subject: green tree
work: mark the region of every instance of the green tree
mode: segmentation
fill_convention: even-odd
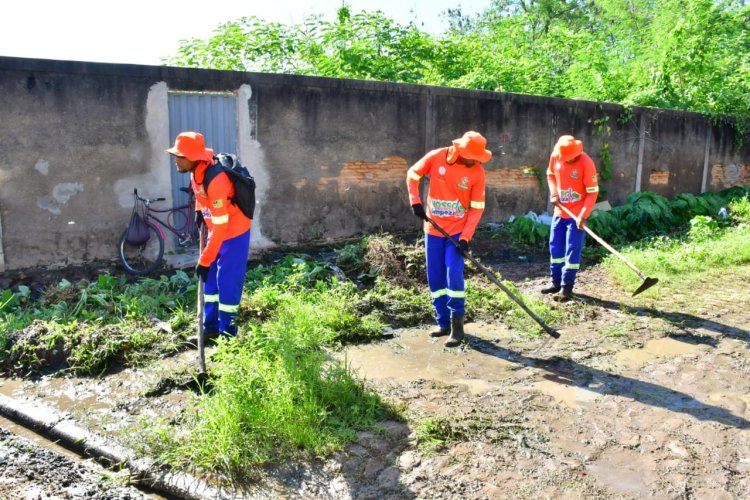
[[[698,111],[715,116],[725,114],[738,116],[747,124],[750,117],[750,9],[747,0],[495,0],[484,13],[465,17],[459,9],[448,10],[449,28],[438,37],[419,30],[413,22],[402,26],[379,11],[353,13],[349,7],[340,8],[333,23],[315,15],[298,24],[267,23],[251,16],[219,26],[208,40],[184,40],[177,54],[164,62],[184,66],[394,81],[604,101]]]

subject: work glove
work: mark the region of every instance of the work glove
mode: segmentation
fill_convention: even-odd
[[[427,216],[424,209],[422,204],[421,203],[419,204],[415,204],[411,206],[411,207],[413,211],[414,215],[421,219],[426,221],[427,220]]]
[[[204,266],[199,263],[198,263],[195,268],[195,273],[196,277],[199,277],[205,283],[207,280],[209,271],[209,267],[208,266]]]
[[[464,256],[468,255],[470,249],[469,244],[470,243],[466,240],[462,239],[458,242],[460,253]]]
[[[204,223],[204,219],[202,211],[199,210],[195,212],[195,223],[196,227],[200,229],[201,227]]]

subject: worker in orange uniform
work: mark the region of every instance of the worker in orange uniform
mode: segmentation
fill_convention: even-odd
[[[468,131],[460,138],[453,141],[451,146],[435,149],[429,152],[408,170],[407,185],[411,207],[415,215],[424,220],[425,245],[428,283],[436,315],[437,329],[429,333],[432,338],[450,335],[444,345],[448,347],[457,347],[464,337],[465,294],[464,279],[464,256],[469,250],[469,245],[485,207],[485,171],[481,164],[491,160],[492,153],[486,149],[487,140],[478,132]],[[426,212],[423,206],[419,190],[419,182],[425,175],[430,178]],[[427,221],[428,217],[447,232],[457,244],[449,241]]]
[[[196,221],[198,225],[205,223],[208,230],[208,240],[195,268],[195,273],[203,279],[205,304],[203,321],[206,338],[213,338],[219,335],[234,336],[238,330],[234,320],[238,311],[244,283],[250,239],[251,220],[243,214],[239,207],[231,202],[235,193],[233,184],[225,172],[219,171],[210,182],[208,190],[204,189],[203,183],[207,170],[213,168],[219,170],[220,166],[215,166],[213,150],[205,147],[204,135],[196,132],[183,132],[178,135],[172,148],[166,149],[175,159],[178,172],[191,174],[191,186],[196,196]]]
[[[543,294],[555,294],[555,300],[567,301],[572,298],[576,275],[580,267],[581,255],[585,237],[584,226],[596,202],[599,190],[596,168],[594,162],[583,150],[583,143],[569,135],[563,135],[558,140],[550,157],[547,173],[550,201],[555,207],[549,240],[551,285],[541,290]],[[573,219],[557,205],[563,205],[576,215]]]

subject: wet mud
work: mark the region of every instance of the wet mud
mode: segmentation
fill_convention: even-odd
[[[560,340],[533,339],[498,322],[474,322],[466,324],[467,342],[453,351],[427,335],[432,325],[394,330],[391,338],[378,343],[351,346],[335,354],[342,359],[379,394],[403,408],[407,422],[385,422],[377,429],[360,433],[356,443],[318,462],[289,464],[269,470],[262,481],[248,486],[248,496],[272,497],[361,498],[750,498],[750,308],[750,266],[717,282],[709,282],[656,299],[647,293],[635,298],[614,284],[605,272],[596,266],[581,271],[574,302],[550,305],[563,309],[566,319]],[[4,379],[0,392],[18,398],[40,399],[69,414],[91,430],[122,440],[122,431],[140,419],[175,416],[196,395],[183,380],[195,362],[196,351],[188,351],[141,369],[125,369],[102,378],[51,376],[31,380]],[[533,293],[547,282],[538,262],[499,267],[504,278],[515,281],[524,293]],[[42,472],[35,480],[45,482]]]

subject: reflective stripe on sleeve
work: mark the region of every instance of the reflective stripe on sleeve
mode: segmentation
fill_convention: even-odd
[[[591,187],[587,187],[586,190],[587,193],[592,193],[599,192],[599,188],[598,186],[595,186]]]
[[[214,225],[227,224],[229,221],[229,215],[227,214],[225,215],[216,217],[212,217],[211,220]]]
[[[484,209],[485,207],[485,202],[473,201],[474,200],[470,201],[470,208]]]
[[[422,176],[411,170],[409,170],[408,175],[409,178],[413,180],[418,181],[420,180]]]

